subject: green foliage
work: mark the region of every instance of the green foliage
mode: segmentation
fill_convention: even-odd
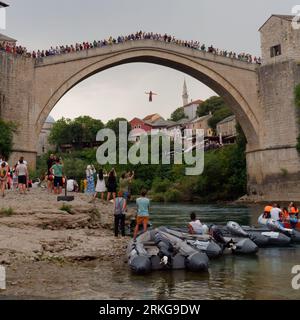
[[[295,87],[294,92],[294,96],[295,104],[297,108],[298,122],[300,128],[300,125],[300,93],[300,84],[299,84]],[[297,145],[296,147],[298,152],[300,153],[300,135],[299,133],[297,140]]]
[[[210,127],[216,130],[216,127],[219,122],[232,115],[232,114],[231,110],[227,107],[222,107],[222,108],[214,112],[214,113],[211,119],[209,119],[208,123]]]
[[[14,210],[10,207],[6,208],[1,208],[0,211],[0,216],[10,216],[14,214]]]
[[[119,136],[119,122],[123,121],[127,123],[127,129],[128,135],[131,130],[131,127],[127,119],[123,118],[118,118],[108,121],[108,122],[105,127],[114,131],[117,137]]]
[[[226,104],[222,97],[214,96],[205,101],[205,102],[198,107],[197,114],[200,117],[207,115],[211,112],[212,113],[212,117],[209,121],[209,125],[214,129],[216,129],[216,124],[229,116],[233,114],[232,113],[228,106]]]
[[[134,179],[131,183],[131,193],[134,195],[139,195],[141,192],[141,190],[145,189],[145,185],[143,181],[142,180],[138,178],[139,179]]]
[[[167,179],[155,178],[153,181],[152,185],[152,189],[154,193],[163,193],[167,192],[171,185],[171,182]]]
[[[104,128],[102,121],[94,119],[88,116],[82,116],[84,117],[79,117],[73,120],[63,118],[59,120],[54,124],[49,137],[49,142],[54,145],[55,145],[57,149],[62,145],[69,144],[77,148],[81,148],[85,145],[92,145],[96,140],[96,136],[98,131]]]
[[[12,151],[13,143],[13,133],[16,132],[17,128],[16,124],[12,122],[6,122],[1,119],[0,120],[0,157],[1,155],[5,157],[5,159],[8,159]]]
[[[182,192],[174,188],[173,188],[169,190],[165,193],[165,197],[164,197],[166,202],[179,202],[183,200],[184,196]]]
[[[199,177],[197,187],[197,192],[201,198],[202,197],[209,201],[224,200],[233,200],[246,193],[246,177],[245,154],[238,151],[239,145],[231,145],[218,150],[212,151],[205,154],[205,166],[204,173]]]
[[[197,184],[199,177],[197,176],[182,176],[180,180],[173,185],[182,193],[182,200],[187,201],[193,201],[194,197],[197,196]]]
[[[154,202],[165,202],[165,194],[163,193],[159,193],[151,195],[151,200]]]
[[[78,180],[84,179],[86,177],[86,173],[85,173],[87,165],[87,164],[88,163],[81,159],[76,158],[74,159],[64,159],[63,161],[64,167],[64,171],[65,175],[69,178],[72,177],[76,178]]]
[[[200,117],[207,115],[211,112],[212,114],[223,107],[224,107],[225,103],[223,99],[220,97],[216,96],[212,96],[201,104],[198,108],[197,111],[197,115]]]
[[[72,210],[72,206],[65,203],[63,203],[63,204],[60,208],[60,210],[66,212],[70,214],[73,214]]]
[[[199,176],[185,176],[186,164],[176,165],[144,165],[140,164],[136,165],[123,165],[117,164],[114,167],[119,177],[125,171],[135,171],[135,179],[132,181],[131,188],[133,195],[139,195],[142,189],[150,190],[149,194],[153,201],[166,201],[170,202],[183,201],[200,201],[205,202],[212,201],[233,200],[245,194],[247,181],[245,151],[247,141],[240,127],[237,126],[238,135],[236,144],[205,153],[205,164],[204,173]],[[86,166],[93,163],[98,170],[100,166],[96,164],[96,151],[93,147],[79,150],[73,150],[69,153],[59,153],[56,155],[62,157],[64,164],[66,175],[75,179],[79,182],[80,190],[83,191],[83,179],[85,179]],[[202,112],[215,111],[215,119],[220,120],[228,115],[226,107],[219,97],[213,97],[210,104],[206,103]],[[49,155],[45,155],[38,159],[36,175],[45,173],[47,169],[46,161]],[[109,122],[107,126],[118,133],[118,129],[119,121],[125,119],[117,119]],[[111,165],[102,166],[106,171],[110,171],[112,167]],[[149,154],[150,156],[151,146],[149,142]],[[62,122],[68,122],[65,118]],[[83,122],[83,119],[76,123]]]
[[[184,112],[184,108],[182,107],[178,108],[171,114],[171,116],[170,120],[176,122],[183,119],[187,118]]]

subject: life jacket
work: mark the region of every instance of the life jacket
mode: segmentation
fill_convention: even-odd
[[[282,210],[282,218],[283,220],[287,220],[289,217],[289,212],[286,210]]]

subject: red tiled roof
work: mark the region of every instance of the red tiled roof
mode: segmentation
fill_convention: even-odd
[[[158,114],[156,112],[155,114],[151,114],[147,116],[142,120],[147,121],[152,121],[153,117],[157,116],[155,117],[159,118],[163,118]]]

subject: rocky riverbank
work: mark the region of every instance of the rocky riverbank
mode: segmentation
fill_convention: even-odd
[[[35,283],[38,277],[38,270],[43,270],[44,277],[46,282],[54,275],[63,281],[66,277],[66,271],[81,268],[92,261],[96,261],[107,266],[124,263],[126,249],[129,238],[116,239],[113,235],[113,204],[97,200],[93,203],[90,203],[91,198],[83,194],[76,194],[74,202],[66,203],[57,202],[56,196],[41,189],[36,189],[23,196],[15,192],[8,192],[5,198],[0,200],[0,265],[4,265],[7,270],[7,290],[0,295],[18,295],[17,292],[27,292],[32,290],[31,285],[43,287],[42,283]],[[28,286],[27,291],[22,286],[24,279]],[[31,279],[32,284],[27,283]],[[133,214],[129,212],[129,217]]]

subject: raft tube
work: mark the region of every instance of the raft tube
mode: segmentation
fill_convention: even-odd
[[[252,228],[244,226],[242,228],[238,223],[230,221],[227,224],[226,228],[228,231],[230,233],[237,236],[246,236],[254,242],[258,247],[277,246],[288,246],[291,241],[290,237],[278,231],[271,231],[267,228],[264,229],[260,228]]]

